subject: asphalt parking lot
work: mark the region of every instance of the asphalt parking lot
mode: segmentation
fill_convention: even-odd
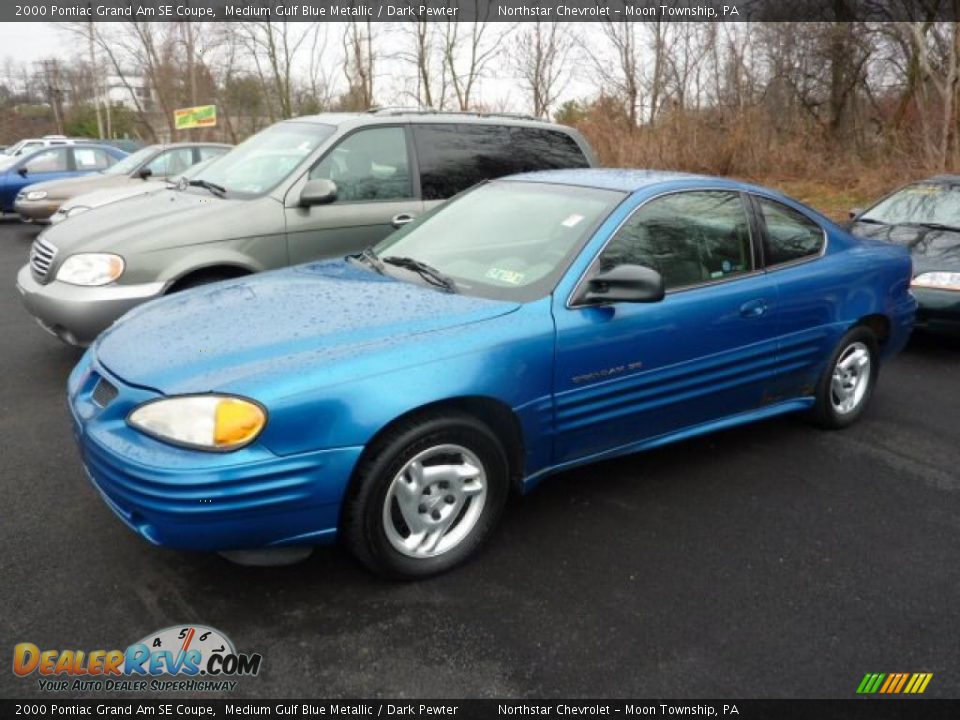
[[[159,628],[193,622],[224,630],[241,652],[259,652],[265,657],[262,673],[241,683],[231,697],[680,697],[851,697],[866,672],[933,672],[927,696],[960,696],[960,371],[960,343],[920,338],[882,372],[879,390],[860,425],[828,434],[788,417],[559,475],[510,507],[494,540],[475,562],[451,574],[417,584],[393,584],[375,579],[336,547],[322,548],[302,565],[250,570],[215,557],[150,548],[115,519],[87,482],[71,438],[63,391],[67,374],[80,355],[43,332],[21,307],[13,282],[37,230],[7,219],[0,222],[0,352],[2,456],[0,467],[0,635],[4,654],[25,640],[44,648],[122,648]],[[7,667],[0,674],[0,697],[39,696],[36,679],[17,679]]]

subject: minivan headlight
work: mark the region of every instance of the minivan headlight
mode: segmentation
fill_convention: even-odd
[[[919,275],[914,278],[911,283],[913,287],[952,290],[960,290],[960,272],[944,272],[926,272]]]
[[[75,285],[88,286],[98,286],[107,284],[116,280],[122,275],[125,266],[122,258],[116,255],[101,253],[86,253],[69,256],[63,263],[57,272],[57,280]]]
[[[150,401],[133,410],[127,418],[128,424],[144,433],[164,442],[207,451],[229,451],[238,449],[250,443],[259,435],[266,423],[266,412],[259,404],[239,397],[209,394],[180,396]]]
[[[29,191],[26,195],[26,200],[32,201],[41,200],[47,198],[49,192],[45,191]]]

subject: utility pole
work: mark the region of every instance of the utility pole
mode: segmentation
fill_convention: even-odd
[[[101,87],[98,67],[96,60],[95,44],[94,39],[95,28],[93,20],[90,20],[88,24],[88,43],[91,80],[93,85],[94,97],[94,104],[95,108],[98,132],[98,138],[105,139],[103,118],[101,112]]]

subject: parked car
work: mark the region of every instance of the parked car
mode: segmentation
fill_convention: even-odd
[[[770,190],[720,179],[643,171],[579,170],[528,174],[484,183],[358,255],[238,279],[159,300],[134,310],[100,337],[69,376],[69,404],[87,471],[113,512],[150,543],[185,549],[238,552],[227,556],[265,563],[270,555],[243,549],[298,549],[339,537],[369,568],[392,577],[421,577],[449,569],[474,553],[492,531],[511,487],[527,490],[558,470],[789,412],[806,412],[824,428],[843,428],[860,418],[874,389],[881,363],[902,348],[910,333],[916,304],[909,291],[910,257],[903,248],[856,238],[810,209]]]
[[[232,146],[218,143],[176,143],[167,145],[151,145],[136,152],[97,174],[34,184],[19,194],[15,203],[15,211],[26,221],[48,222],[64,202],[78,195],[98,190],[122,188],[141,185],[148,179],[161,179],[180,174],[193,165],[201,161],[224,154]],[[74,152],[84,152],[79,148]]]
[[[84,144],[68,146],[50,147],[16,159],[14,163],[0,169],[0,214],[14,211],[15,200],[22,190],[33,184],[53,180],[77,177],[94,173],[107,169],[127,155],[114,147]],[[30,191],[26,191],[29,198]]]
[[[64,135],[47,135],[41,138],[31,138],[23,139],[11,146],[4,149],[4,154],[10,157],[18,157],[33,153],[38,150],[48,147],[71,145],[79,143],[89,143],[90,139],[76,138],[70,138]]]
[[[913,291],[918,300],[917,329],[960,335],[960,176],[946,174],[911,184],[898,190],[864,211],[851,211],[851,231],[857,235],[886,241],[909,248],[913,261]]]
[[[363,249],[445,199],[478,182],[522,170],[589,166],[595,161],[585,140],[572,128],[510,116],[389,112],[385,113],[329,114],[278,123],[244,142],[200,172],[184,189],[163,191],[108,206],[53,227],[39,236],[32,250],[31,263],[20,271],[18,281],[26,307],[45,327],[70,344],[86,345],[124,312],[154,297],[206,283],[323,257],[340,256]]]
[[[174,187],[181,182],[187,182],[216,158],[210,158],[193,165],[178,175],[157,180],[149,178],[141,182],[133,182],[121,186],[84,193],[63,202],[56,212],[50,218],[50,224],[57,224],[69,218],[112,203]]]

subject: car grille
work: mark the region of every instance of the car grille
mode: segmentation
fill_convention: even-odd
[[[92,395],[92,399],[95,404],[101,407],[105,407],[117,397],[118,393],[118,389],[105,379],[101,378],[94,389]]]
[[[32,271],[38,280],[45,280],[57,252],[57,248],[39,237],[32,245],[30,253],[30,263]]]

